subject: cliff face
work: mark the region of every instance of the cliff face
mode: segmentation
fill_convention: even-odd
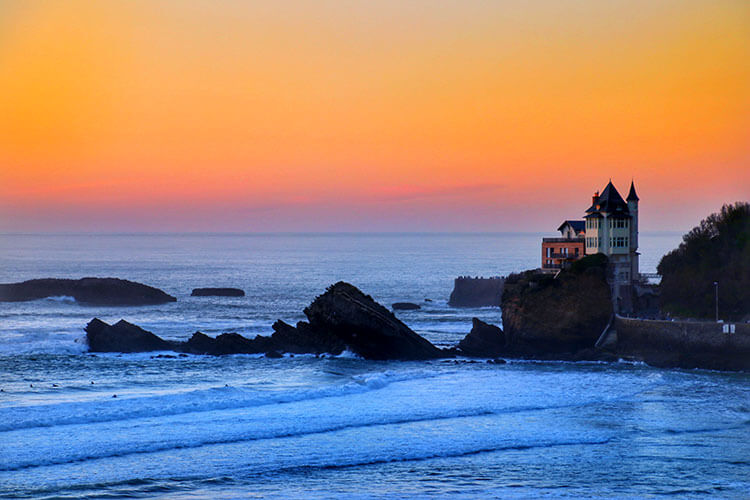
[[[503,292],[504,278],[500,277],[487,278],[475,277],[459,277],[454,280],[454,288],[450,296],[448,304],[453,307],[471,307],[500,306],[502,296]]]
[[[607,259],[601,254],[584,258],[571,268],[560,273],[557,278],[550,275],[529,271],[506,278],[502,302],[503,324],[508,352],[518,355],[536,357],[565,357],[564,354],[575,354],[592,348],[608,322],[613,312],[610,289],[605,274]]]

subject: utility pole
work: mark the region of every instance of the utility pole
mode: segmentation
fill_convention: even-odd
[[[716,321],[718,324],[719,319],[718,296],[718,281],[714,281],[715,291],[715,315]]]

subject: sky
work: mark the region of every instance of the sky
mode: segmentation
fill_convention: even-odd
[[[640,197],[640,229],[685,231],[725,203],[750,199],[750,2],[745,0],[509,1],[197,1],[193,0],[69,1],[0,0],[0,232],[91,231],[554,231],[563,219],[581,218],[594,193],[611,179],[625,196],[633,178]]]

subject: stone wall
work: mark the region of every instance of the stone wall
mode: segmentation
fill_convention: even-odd
[[[626,318],[616,316],[612,326],[617,338],[616,350],[619,355],[636,358],[656,366],[670,366],[688,368],[702,368],[726,370],[750,370],[750,323],[728,323],[735,325],[735,333],[723,333],[723,324],[712,322],[684,321],[667,321]]]

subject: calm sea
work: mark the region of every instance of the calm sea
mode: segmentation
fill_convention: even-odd
[[[504,365],[449,360],[421,362],[370,362],[347,355],[322,358],[300,356],[272,359],[256,356],[154,358],[153,354],[89,355],[83,340],[83,327],[94,316],[110,322],[123,318],[167,338],[185,339],[197,330],[213,335],[231,330],[246,335],[269,334],[276,318],[292,323],[303,318],[301,310],[334,281],[348,280],[385,305],[398,301],[419,302],[423,309],[398,313],[404,322],[439,346],[455,345],[470,329],[472,316],[501,325],[499,308],[455,309],[446,306],[454,277],[461,275],[495,276],[539,266],[541,234],[344,234],[224,235],[206,234],[124,235],[0,235],[0,283],[43,277],[113,276],[151,284],[179,298],[176,303],[151,307],[91,308],[64,297],[0,306],[0,497],[108,498],[127,497],[205,498],[419,498],[423,497],[506,498],[570,497],[637,498],[651,496],[747,498],[750,484],[750,375],[694,370],[662,370],[631,363],[551,363],[512,361]],[[680,242],[678,233],[641,234],[642,272],[654,272],[660,256]],[[192,287],[233,286],[246,290],[244,298],[190,298]]]

